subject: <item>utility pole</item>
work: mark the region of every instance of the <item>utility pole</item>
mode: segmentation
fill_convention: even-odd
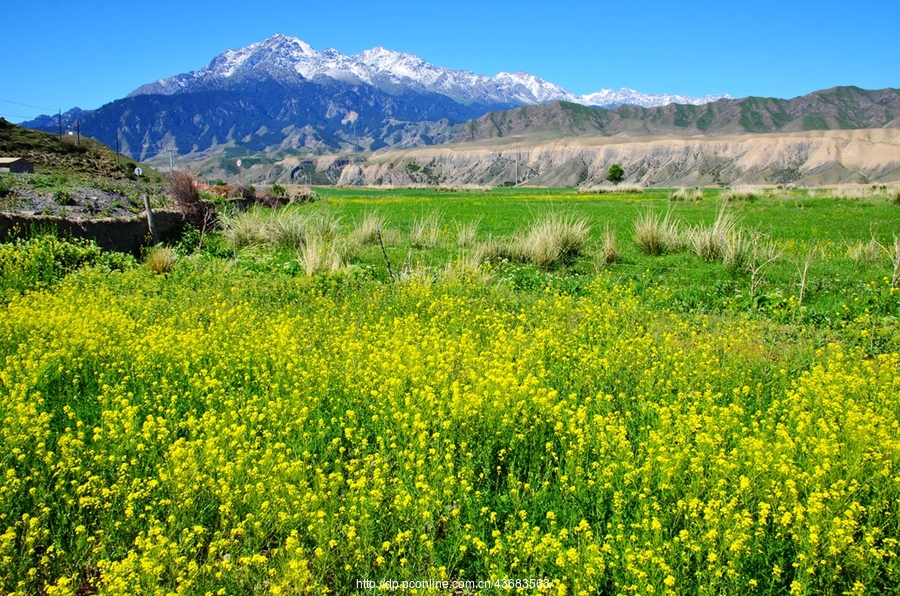
[[[518,144],[516,144],[515,147],[516,164],[515,177],[515,187],[518,187],[519,178],[518,173],[518,163],[519,159],[518,148]]]
[[[62,133],[61,112],[61,108],[58,113],[58,117],[59,135],[59,139],[61,142],[62,138]]]
[[[76,121],[77,138],[76,145],[80,147],[80,119]]]
[[[174,161],[173,154],[175,150],[175,149],[170,147],[165,150],[169,153],[170,169],[170,174],[174,169]]]
[[[120,148],[119,134],[117,130],[116,135],[116,162],[117,168],[119,164]]]

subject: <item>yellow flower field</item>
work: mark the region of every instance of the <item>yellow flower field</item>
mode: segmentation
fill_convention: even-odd
[[[463,281],[330,287],[306,279],[254,277],[219,268],[160,278],[138,269],[121,273],[81,272],[54,287],[11,297],[0,317],[0,594],[347,594],[359,592],[358,580],[550,580],[537,587],[520,584],[519,594],[885,594],[900,586],[900,354],[869,356],[839,340],[819,345],[766,321],[679,313],[647,305],[631,290],[599,277],[584,295],[523,294]],[[428,587],[411,593],[445,593]],[[495,586],[480,593],[509,593]]]

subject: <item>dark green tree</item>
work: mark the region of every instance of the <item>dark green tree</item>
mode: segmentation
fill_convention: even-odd
[[[621,165],[617,164],[612,164],[609,169],[606,179],[616,185],[623,181],[625,177],[625,172]]]

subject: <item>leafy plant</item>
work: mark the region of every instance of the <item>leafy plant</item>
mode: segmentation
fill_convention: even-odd
[[[615,185],[617,185],[624,180],[626,175],[624,170],[621,165],[617,164],[612,164],[610,167],[606,177],[606,181],[607,180]]]

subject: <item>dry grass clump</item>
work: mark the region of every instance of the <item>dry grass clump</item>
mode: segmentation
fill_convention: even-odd
[[[681,201],[699,201],[703,199],[703,191],[699,188],[689,188],[681,187],[670,195],[669,199],[674,202]]]
[[[676,252],[681,249],[682,244],[678,229],[678,222],[668,211],[663,217],[649,209],[639,216],[634,225],[633,239],[643,253],[652,256],[657,256],[670,252]]]
[[[435,211],[421,217],[417,217],[413,222],[410,232],[410,242],[413,247],[419,249],[436,247],[440,243],[441,227],[441,217],[439,212]]]
[[[299,248],[305,244],[309,231],[309,220],[306,215],[294,210],[280,210],[268,215],[264,222],[263,231],[265,244],[294,249]]]
[[[171,272],[177,259],[177,253],[175,249],[170,247],[157,246],[149,250],[146,255],[145,262],[152,272],[157,275]]]
[[[451,186],[443,185],[435,187],[435,192],[490,192],[493,187],[488,185],[464,184],[456,185]]]
[[[307,217],[306,222],[308,233],[314,233],[329,241],[337,237],[341,228],[341,218],[325,211]]]
[[[265,245],[296,249],[303,247],[311,235],[317,235],[325,239],[332,239],[338,234],[340,227],[340,219],[327,214],[310,215],[294,209],[286,209],[271,211],[257,207],[246,212],[238,214],[224,221],[223,236],[237,250],[248,247]]]
[[[825,195],[826,197],[841,200],[860,200],[878,198],[885,198],[895,204],[900,204],[900,186],[883,184],[881,185],[844,185],[828,190]]]
[[[479,263],[493,262],[497,262],[509,256],[508,248],[490,234],[486,238],[476,244],[472,250],[471,254],[473,259]]]
[[[730,187],[721,193],[720,198],[724,201],[754,201],[764,197],[765,195],[765,190],[761,188],[743,185],[737,185],[739,186]]]
[[[360,246],[368,244],[376,244],[379,240],[379,233],[384,231],[386,222],[385,218],[377,210],[373,210],[366,213],[360,223],[354,229],[351,234],[351,240],[353,244]]]
[[[306,242],[300,247],[297,260],[308,276],[312,276],[321,271],[336,271],[343,266],[345,258],[345,247],[333,241],[329,242],[319,234],[313,233],[306,238]]]
[[[599,272],[603,265],[615,263],[619,261],[621,256],[618,250],[616,234],[615,230],[611,228],[608,222],[606,222],[601,242],[594,256],[594,262],[595,270]]]
[[[896,205],[900,205],[900,186],[889,187],[886,191],[887,197],[890,201],[892,203]]]
[[[733,214],[725,211],[725,203],[723,203],[713,224],[709,226],[703,226],[699,225],[690,229],[687,234],[687,239],[694,252],[703,260],[709,262],[720,260],[726,251],[730,238],[734,235],[737,227],[736,219]]]
[[[474,246],[477,239],[478,230],[481,220],[480,215],[477,219],[463,224],[456,222],[457,234],[457,245],[461,248],[466,248]]]
[[[751,247],[747,239],[743,229],[738,229],[728,237],[728,239],[722,254],[722,261],[727,270],[734,272],[744,272],[750,259]]]
[[[882,249],[878,241],[873,238],[866,243],[862,241],[858,241],[848,247],[847,253],[847,257],[854,261],[857,266],[867,266],[877,262],[881,256]]]
[[[267,243],[268,233],[267,226],[268,218],[261,210],[255,209],[228,218],[223,221],[223,236],[235,250],[255,246],[260,246]]]
[[[554,213],[540,218],[533,223],[526,235],[514,238],[510,244],[509,251],[518,260],[527,261],[541,268],[547,269],[561,261],[568,261],[580,254],[583,250],[590,231],[590,226],[586,220],[577,218],[573,215],[561,215]]]
[[[597,186],[579,187],[578,190],[579,194],[638,194],[643,193],[644,187],[638,184],[621,184],[614,186],[605,186],[607,185]]]
[[[878,244],[887,255],[891,263],[892,271],[891,288],[896,288],[900,282],[900,238],[895,234],[893,237],[893,244]]]

